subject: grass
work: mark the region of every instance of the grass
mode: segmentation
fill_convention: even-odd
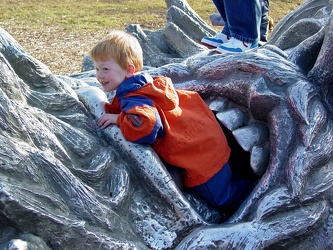
[[[32,30],[41,29],[46,26],[58,26],[65,30],[87,30],[92,31],[98,29],[102,29],[106,27],[113,27],[118,29],[122,29],[131,23],[144,23],[147,28],[153,29],[162,27],[165,23],[166,4],[161,0],[152,2],[148,1],[136,1],[132,0],[106,1],[78,0],[74,1],[62,0],[45,1],[39,0],[22,1],[2,0],[0,4],[1,15],[0,22],[5,22],[13,25],[24,26]]]
[[[128,24],[140,24],[142,29],[157,30],[163,28],[167,22],[166,17],[167,6],[164,0],[157,0],[153,1],[145,0],[54,0],[50,1],[42,0],[0,0],[0,27],[9,32],[14,38],[28,53],[48,66],[53,73],[63,75],[80,72],[83,58],[95,43],[102,38],[112,29],[119,29],[124,30]],[[274,18],[275,23],[305,1],[301,0],[275,0],[270,2],[270,16]],[[209,24],[209,15],[217,12],[212,0],[188,0],[188,4]],[[215,27],[216,31],[220,31],[221,27]]]
[[[4,23],[20,27],[24,26],[27,29],[34,30],[49,26],[59,26],[62,30],[91,31],[111,27],[117,29],[123,29],[129,24],[134,23],[138,23],[145,29],[155,30],[163,27],[166,22],[165,14],[167,10],[165,1],[161,0],[150,1],[148,0],[69,0],[55,0],[51,1],[35,0],[2,0],[0,4],[1,15],[0,18],[0,25]],[[277,22],[284,16],[304,2],[303,0],[278,0],[270,2],[270,16]],[[207,22],[209,15],[217,11],[211,0],[188,0],[189,5]]]

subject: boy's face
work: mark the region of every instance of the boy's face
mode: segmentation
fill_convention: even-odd
[[[117,89],[120,84],[124,81],[126,77],[128,72],[122,68],[121,68],[119,64],[114,61],[113,59],[109,59],[106,61],[96,61],[94,62],[96,70],[96,77],[99,82],[102,86],[105,92],[109,92]]]

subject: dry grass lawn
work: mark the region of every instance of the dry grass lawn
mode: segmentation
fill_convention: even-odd
[[[48,66],[54,74],[65,75],[80,72],[83,58],[94,44],[108,33],[110,29],[124,29],[128,24],[135,23],[139,24],[145,29],[156,30],[164,27],[166,21],[165,14],[167,9],[164,0],[157,0],[152,2],[147,0],[53,0],[52,2],[40,0],[1,0],[0,5],[0,27],[9,32],[21,45],[27,52]],[[299,6],[304,0],[280,0],[278,1],[270,1],[270,14],[276,23],[284,16]],[[217,12],[211,0],[203,0],[199,1],[191,0],[187,0],[191,6],[207,23],[209,14]]]

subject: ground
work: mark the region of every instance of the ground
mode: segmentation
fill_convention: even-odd
[[[5,29],[28,53],[48,66],[53,74],[66,75],[79,72],[81,71],[82,61],[85,55],[87,55],[91,47],[108,33],[108,30],[102,30],[95,32],[74,31],[62,30],[57,27],[47,27],[43,30],[32,31],[21,27],[10,27],[3,24],[1,28]]]
[[[22,19],[22,14],[15,12],[20,6],[20,1],[2,0],[5,3],[0,4],[0,8],[5,7],[7,11],[7,17],[0,21],[0,27],[4,29],[12,35],[30,55],[47,65],[54,74],[67,75],[80,72],[84,56],[87,55],[92,46],[98,42],[102,38],[111,30],[107,28],[103,29],[92,24],[89,27],[89,31],[82,30],[75,30],[75,26],[71,26],[67,29],[63,26],[54,24],[50,25],[44,24],[42,29],[35,29],[33,23],[37,24],[43,21],[41,16],[36,15],[32,12],[30,20]],[[299,6],[305,0],[292,0],[288,1],[282,0],[270,2],[270,14],[274,19],[275,24],[284,16]],[[165,23],[159,21],[152,23],[142,18],[139,23],[143,29],[155,30],[164,27]],[[200,16],[204,18],[207,23],[209,23],[209,14],[211,14],[211,10],[206,13],[207,10],[196,4],[196,1],[187,1],[192,5],[202,12]],[[166,21],[164,15],[160,13],[156,13],[159,19]],[[20,0],[25,4],[22,6],[27,6],[28,0]],[[213,4],[209,1],[209,8],[215,9]],[[121,25],[121,29],[126,29],[125,23]],[[211,27],[220,30],[220,27]],[[8,7],[11,2],[11,7]],[[38,24],[36,27],[40,27]]]

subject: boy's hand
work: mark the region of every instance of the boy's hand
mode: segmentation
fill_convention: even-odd
[[[117,123],[117,119],[119,115],[117,114],[103,114],[99,119],[97,124],[98,126],[103,128],[103,129],[107,127],[112,124],[116,124]]]

